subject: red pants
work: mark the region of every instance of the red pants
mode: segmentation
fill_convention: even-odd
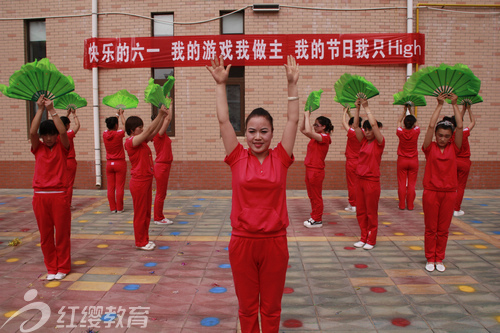
[[[356,159],[347,159],[346,162],[346,176],[348,191],[348,200],[350,205],[354,207],[356,206],[356,199],[357,185],[358,177],[356,173],[357,163],[358,165],[358,160]]]
[[[122,211],[124,208],[124,189],[127,169],[127,165],[125,160],[113,160],[111,161],[107,161],[106,165],[107,187],[107,195],[110,208],[110,211]]]
[[[132,196],[134,213],[133,224],[134,228],[135,246],[142,247],[149,243],[149,228],[151,217],[152,193],[152,179],[144,181],[138,181],[131,178],[129,188]]]
[[[156,163],[154,166],[154,176],[156,180],[156,192],[154,204],[154,221],[162,221],[165,217],[163,213],[164,203],[166,197],[168,185],[170,171],[171,167],[171,163]]]
[[[312,211],[310,215],[313,220],[318,221],[322,221],[322,216],[324,208],[322,196],[322,187],[323,181],[325,177],[325,169],[310,168],[306,167],[306,176],[305,181],[306,183],[307,193],[311,203]]]
[[[445,253],[448,239],[449,229],[453,215],[453,209],[456,197],[456,192],[441,192],[428,190],[424,190],[422,198],[425,226],[425,255],[428,262],[442,262],[445,257]]]
[[[73,193],[73,187],[75,179],[77,167],[77,164],[76,159],[72,158],[68,158],[67,161],[66,182],[68,188],[67,189],[68,204],[71,206]]]
[[[414,201],[416,196],[415,187],[417,179],[418,171],[419,166],[418,157],[410,158],[398,156],[397,163],[398,194],[399,200],[399,209],[405,209],[405,202],[408,210],[414,210]]]
[[[457,158],[457,174],[458,182],[457,193],[454,210],[456,211],[460,211],[466,185],[471,166],[471,162],[470,158]]]
[[[375,245],[378,231],[378,206],[381,190],[379,181],[372,181],[360,178],[359,177],[357,186],[356,203],[357,203],[356,210],[357,219],[361,230],[361,237],[359,240],[370,245]]]
[[[41,249],[44,256],[44,262],[49,274],[63,273],[68,274],[71,269],[71,247],[70,243],[71,223],[71,216],[70,207],[67,200],[67,195],[64,191],[60,193],[34,193],[32,204],[40,234],[41,245]],[[54,237],[54,228],[55,230],[55,240]]]
[[[229,256],[239,308],[239,317],[242,333],[260,333],[258,317],[260,307],[261,324],[263,333],[270,333],[279,332],[281,309],[281,303],[285,282],[289,256],[286,236],[267,238],[252,238],[231,236],[229,247]]]

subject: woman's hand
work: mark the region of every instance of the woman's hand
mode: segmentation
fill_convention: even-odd
[[[439,105],[443,105],[445,100],[448,96],[448,94],[444,93],[442,93],[437,96],[437,100]]]
[[[205,66],[212,75],[214,79],[217,84],[226,84],[227,81],[229,76],[229,71],[232,65],[228,65],[227,68],[224,68],[224,62],[223,57],[221,54],[218,59],[216,56],[215,58],[211,59],[211,66]]]
[[[452,106],[453,105],[457,104],[458,96],[456,94],[452,93],[448,95],[448,97],[451,101]]]
[[[287,64],[285,65],[287,80],[289,84],[297,84],[299,77],[299,66],[296,62],[295,58],[293,56],[289,55],[288,57],[287,55]]]
[[[38,110],[39,110],[43,111],[45,107],[45,96],[42,94],[36,102],[37,106],[38,106]]]

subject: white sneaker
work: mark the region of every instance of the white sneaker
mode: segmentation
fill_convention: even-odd
[[[314,219],[310,218],[308,220],[303,222],[304,226],[308,228],[315,228],[322,227],[322,221],[315,221]]]
[[[115,210],[111,211],[112,214],[116,214],[117,212],[117,210]]]
[[[149,243],[144,246],[140,247],[135,247],[139,250],[151,251],[154,250],[155,246],[156,245],[152,245],[155,244],[151,242]]]
[[[61,280],[64,279],[67,275],[67,274],[59,272],[55,275],[55,279],[57,280]]]
[[[366,243],[362,242],[363,241],[359,241],[355,243],[354,242],[353,246],[358,248],[362,248]]]
[[[351,203],[348,203],[348,206],[344,208],[346,211],[351,211],[351,208],[354,207],[349,204]]]
[[[168,218],[164,218],[163,220],[158,221],[154,221],[154,224],[163,225],[168,225],[173,224],[173,221],[169,220]]]
[[[356,206],[352,206],[351,208],[351,212],[354,212],[355,214],[356,210]]]
[[[370,250],[374,248],[374,245],[371,245],[367,243],[363,246],[364,251],[365,250]]]
[[[445,267],[443,263],[441,262],[437,263],[436,264],[436,269],[440,272],[444,272],[446,268]]]
[[[457,216],[461,216],[465,214],[464,211],[460,210],[458,211],[454,211],[454,214],[452,215]]]
[[[120,214],[124,212],[124,210],[119,210],[121,211],[116,211],[116,213],[120,213]]]
[[[425,266],[425,269],[430,272],[434,271],[435,267],[435,263],[433,262],[427,262]]]
[[[56,274],[47,274],[46,279],[46,280],[51,281],[55,279]]]
[[[152,245],[154,249],[156,246],[156,245],[153,241],[149,241],[148,244],[148,245]]]

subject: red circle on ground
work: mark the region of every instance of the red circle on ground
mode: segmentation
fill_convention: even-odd
[[[287,265],[287,268],[291,268],[291,265]]]
[[[21,232],[26,232],[30,230],[29,228],[25,228],[21,229]]]
[[[345,234],[343,233],[336,233],[335,236],[345,236]]]
[[[290,294],[294,292],[294,289],[289,287],[285,287],[283,293],[286,294]]]
[[[405,327],[411,324],[412,323],[408,320],[404,318],[395,318],[392,320],[392,324],[399,327]]]
[[[361,269],[368,268],[368,265],[364,264],[355,264],[354,266],[357,268]]]
[[[335,222],[330,222],[327,224],[330,224],[335,225],[339,223]]]
[[[287,328],[298,328],[303,326],[302,322],[296,319],[288,319],[283,322],[283,326]]]
[[[384,293],[388,291],[385,288],[381,287],[373,287],[369,289],[372,290],[370,291],[377,293]]]
[[[354,250],[357,248],[353,247],[347,246],[343,248],[346,250]]]

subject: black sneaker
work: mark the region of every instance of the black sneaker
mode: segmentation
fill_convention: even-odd
[[[303,223],[305,227],[310,228],[315,228],[322,227],[322,221],[316,221],[311,218],[308,219],[308,220]]]

